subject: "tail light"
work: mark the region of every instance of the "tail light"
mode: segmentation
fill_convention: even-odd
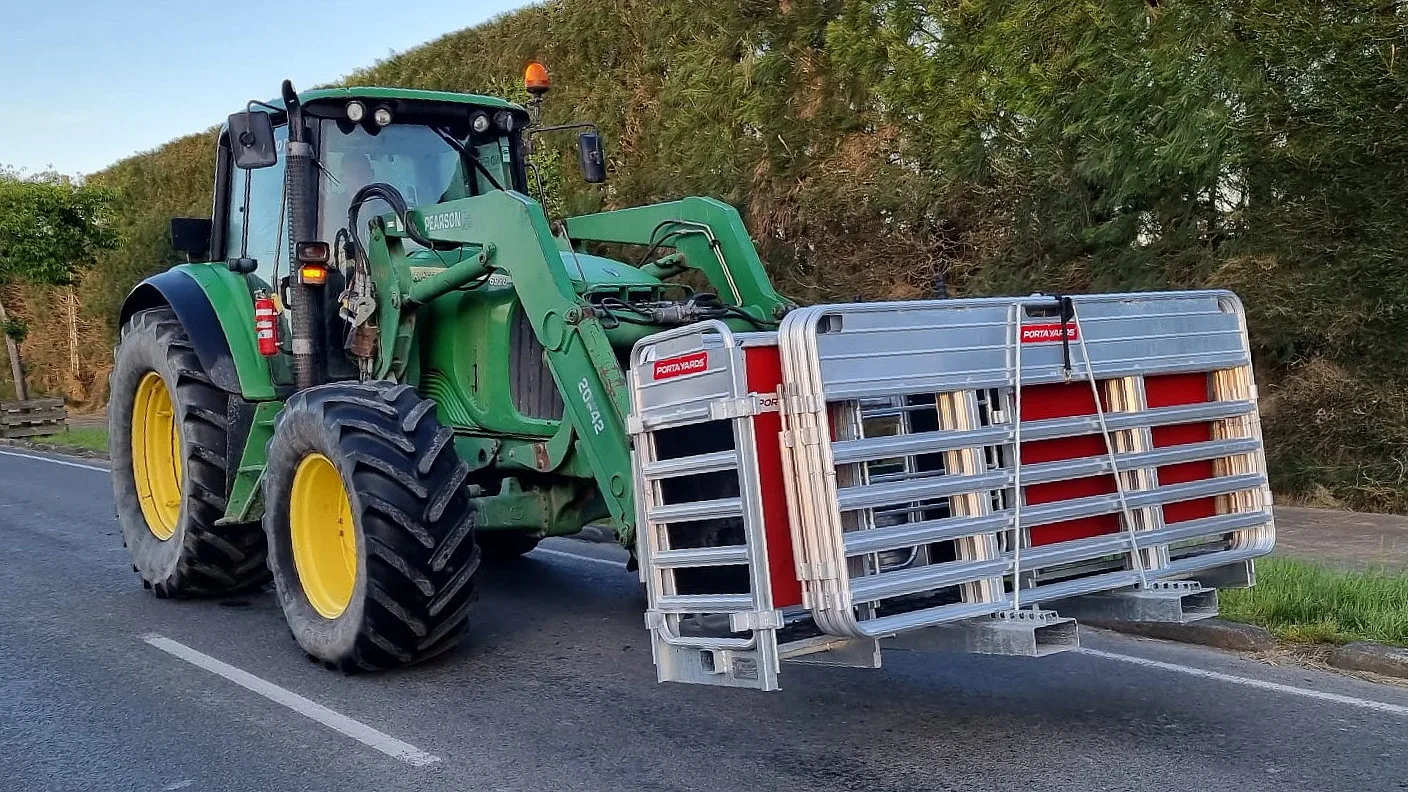
[[[298,282],[304,285],[321,286],[326,283],[328,266],[331,259],[331,250],[328,242],[318,241],[307,241],[297,243],[295,247],[296,257],[299,264],[298,275]]]

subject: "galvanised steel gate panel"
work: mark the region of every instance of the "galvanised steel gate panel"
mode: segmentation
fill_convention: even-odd
[[[1245,561],[1270,551],[1275,539],[1242,305],[1229,292],[1172,292],[1144,294],[978,299],[820,306],[793,311],[779,329],[798,564],[808,605],[822,630],[842,636],[880,636],[1087,594],[1137,587],[1148,591],[1161,582]]]
[[[651,336],[634,349],[630,369],[637,517],[637,553],[649,603],[648,618],[659,680],[776,689],[780,658],[776,631],[783,626],[782,607],[800,604],[801,590],[791,571],[791,541],[783,492],[777,399],[780,371],[773,335],[738,336],[720,322],[709,322]]]

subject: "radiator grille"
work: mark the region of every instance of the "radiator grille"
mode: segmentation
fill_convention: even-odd
[[[564,405],[559,391],[544,358],[544,349],[538,340],[525,313],[521,309],[516,309],[510,329],[510,389],[515,408],[526,417],[548,420],[560,420],[564,412]]]

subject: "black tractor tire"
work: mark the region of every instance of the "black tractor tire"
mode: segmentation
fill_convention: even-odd
[[[476,541],[480,548],[484,561],[489,564],[507,562],[520,557],[536,548],[542,539],[531,533],[520,531],[479,531],[476,535]]]
[[[224,596],[255,589],[269,581],[264,534],[258,523],[219,525],[227,504],[227,447],[231,432],[230,394],[215,386],[201,365],[176,314],[168,307],[139,311],[122,328],[110,380],[109,423],[109,458],[119,525],[134,568],[144,585],[159,597]],[[134,429],[151,438],[157,434],[146,410],[136,415],[134,409],[138,397],[165,399],[162,406],[179,438],[165,462],[174,463],[175,487],[179,489],[178,515],[156,520],[144,508],[134,465]],[[143,450],[142,465],[152,468],[151,455]],[[149,479],[143,491],[152,493]]]
[[[343,672],[383,670],[415,663],[445,652],[459,643],[466,633],[480,555],[473,536],[475,514],[465,485],[469,467],[455,453],[452,432],[437,421],[434,402],[421,399],[410,386],[384,382],[368,383],[342,382],[313,387],[293,395],[280,413],[269,448],[263,488],[265,503],[264,527],[278,600],[296,642],[314,659]],[[293,492],[301,466],[310,458],[315,466],[329,461],[337,474],[328,480],[342,484],[343,507],[355,536],[354,567],[345,580],[348,590],[338,609],[306,586],[294,550],[295,530],[306,537],[316,523],[297,516],[318,505],[311,484]]]

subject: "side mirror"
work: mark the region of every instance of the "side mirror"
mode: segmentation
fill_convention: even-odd
[[[211,243],[212,231],[212,220],[208,218],[171,218],[170,229],[172,246],[176,251],[187,254],[191,259],[202,260],[207,256]]]
[[[595,184],[606,182],[606,173],[600,135],[594,131],[588,131],[578,134],[578,152],[579,162],[585,182]]]
[[[246,170],[260,169],[275,165],[277,161],[277,151],[270,113],[246,111],[232,114],[228,118],[228,139],[235,167]]]

